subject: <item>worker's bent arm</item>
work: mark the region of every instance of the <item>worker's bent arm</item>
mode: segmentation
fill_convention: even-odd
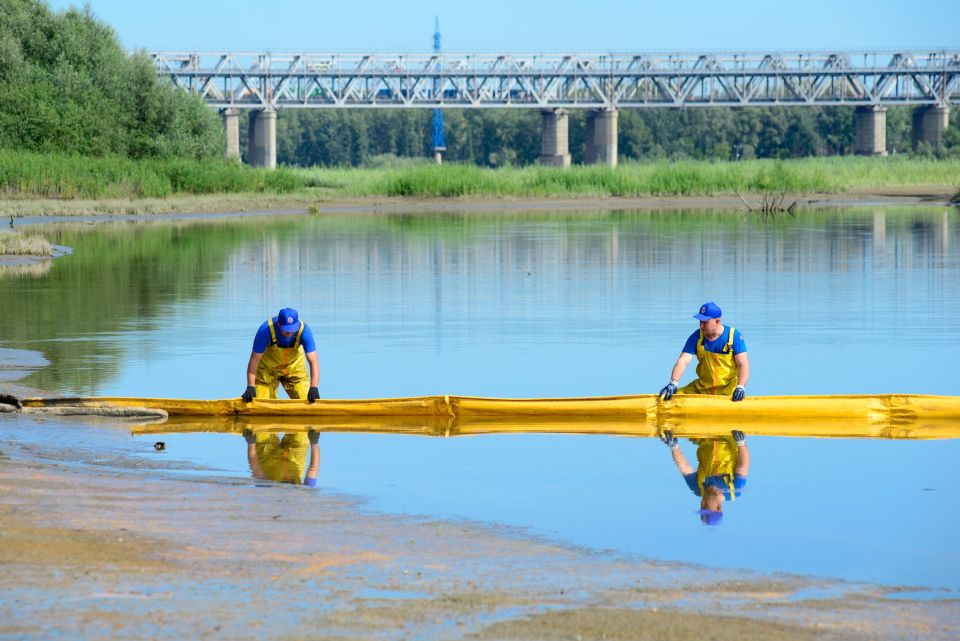
[[[258,459],[255,442],[253,442],[248,444],[247,449],[247,457],[252,477],[256,479],[263,479],[264,475]]]
[[[318,387],[319,385],[320,372],[319,367],[317,352],[314,351],[306,354],[306,357],[309,364],[310,372],[310,387]]]
[[[678,447],[674,447],[671,452],[673,460],[682,475],[686,476],[694,472],[693,469]]]
[[[251,352],[251,353],[247,368],[247,386],[255,386],[256,374],[258,366],[263,354],[255,352]]]
[[[746,443],[738,445],[738,459],[737,466],[735,470],[736,475],[745,477],[748,476],[750,461],[750,453]]]
[[[682,352],[675,364],[672,370],[671,377],[672,381],[679,381],[687,366],[693,358],[692,354],[686,352]]]
[[[749,378],[750,372],[749,362],[747,352],[742,352],[733,357],[738,368],[737,381],[737,386],[745,387]]]
[[[306,472],[304,480],[304,484],[307,485],[307,479],[317,479],[320,459],[319,446],[317,442],[311,442],[310,449],[310,459],[309,466]]]

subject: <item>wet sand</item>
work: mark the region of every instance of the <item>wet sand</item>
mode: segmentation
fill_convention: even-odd
[[[317,215],[413,213],[517,213],[563,211],[678,211],[701,210],[748,212],[748,205],[756,209],[762,202],[762,194],[728,194],[696,196],[598,197],[564,198],[473,197],[465,198],[426,198],[370,197],[328,200],[301,194],[283,196],[254,194],[221,196],[186,196],[163,199],[116,200],[49,200],[35,199],[13,200],[4,203],[4,210],[14,217],[16,226],[39,223],[69,221],[86,222],[103,219],[120,220],[159,220],[261,215],[301,215],[312,211]],[[821,209],[867,205],[946,205],[957,190],[956,186],[919,186],[857,189],[835,194],[784,194],[784,207],[796,201],[798,210]]]
[[[488,525],[376,514],[366,511],[358,500],[295,486],[259,485],[239,479],[176,478],[158,468],[146,473],[136,459],[112,454],[75,461],[70,443],[4,454],[0,461],[0,638],[166,639],[220,637],[270,639],[361,639],[384,638],[469,639],[950,639],[960,633],[959,602],[892,600],[878,587],[789,576],[772,577],[646,561],[568,547]],[[58,430],[58,422],[0,416],[0,448],[7,450],[4,421],[31,421],[29,429]],[[802,595],[823,592],[834,596],[807,601]]]

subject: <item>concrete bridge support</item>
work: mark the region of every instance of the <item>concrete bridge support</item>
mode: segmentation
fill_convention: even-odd
[[[272,109],[251,111],[248,132],[248,162],[251,166],[272,169],[276,168],[276,112]]]
[[[936,149],[942,145],[944,134],[948,128],[949,116],[949,108],[941,106],[929,106],[915,109],[913,113],[912,143],[915,149],[920,142],[926,142]]]
[[[887,156],[886,143],[886,107],[880,106],[864,106],[856,108],[855,119],[855,130],[854,153],[861,155]]]
[[[613,169],[617,166],[618,154],[617,138],[618,134],[618,109],[603,109],[588,112],[586,122],[586,146],[585,163],[590,164],[605,164]]]
[[[240,161],[239,109],[233,108],[227,108],[220,111],[223,121],[226,139],[225,154],[226,158]]]
[[[569,152],[568,133],[568,112],[562,109],[542,110],[542,137],[541,154],[539,159],[540,165],[568,168],[571,163],[571,157]]]

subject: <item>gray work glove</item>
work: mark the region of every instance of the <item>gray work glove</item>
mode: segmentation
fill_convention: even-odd
[[[734,441],[737,446],[745,445],[745,435],[743,431],[733,430],[731,433]]]

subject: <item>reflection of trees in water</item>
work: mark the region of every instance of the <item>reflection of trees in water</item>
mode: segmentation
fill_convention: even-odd
[[[158,317],[167,304],[199,297],[208,283],[219,277],[229,251],[240,241],[256,236],[256,227],[242,224],[211,223],[189,225],[178,224],[152,225],[111,224],[87,228],[71,226],[49,232],[52,242],[75,248],[74,254],[46,262],[43,274],[29,270],[0,280],[0,299],[17,303],[0,307],[0,322],[4,328],[3,339],[12,346],[43,351],[52,364],[26,379],[26,383],[44,389],[87,393],[115,373],[124,347],[109,337],[125,327],[137,326],[140,320]]]
[[[70,226],[51,233],[52,242],[76,248],[74,254],[46,264],[46,274],[29,271],[0,278],[0,299],[17,303],[0,307],[3,338],[9,346],[42,350],[53,364],[28,380],[41,388],[88,393],[113,374],[126,346],[111,340],[113,332],[162,317],[171,304],[200,299],[223,274],[257,274],[258,284],[300,278],[326,316],[318,319],[337,332],[378,331],[386,327],[441,333],[452,322],[483,322],[516,336],[542,336],[543,327],[552,322],[561,334],[601,327],[613,341],[630,340],[650,330],[651,306],[699,303],[702,290],[735,287],[771,307],[806,305],[815,312],[853,314],[852,306],[888,281],[908,283],[909,267],[925,273],[924,288],[943,290],[956,275],[957,224],[950,211],[888,209],[809,212],[765,223],[734,212],[515,214],[444,214],[257,219],[181,224]],[[660,300],[664,279],[671,279],[671,300]],[[889,304],[890,291],[877,289],[879,304]]]

